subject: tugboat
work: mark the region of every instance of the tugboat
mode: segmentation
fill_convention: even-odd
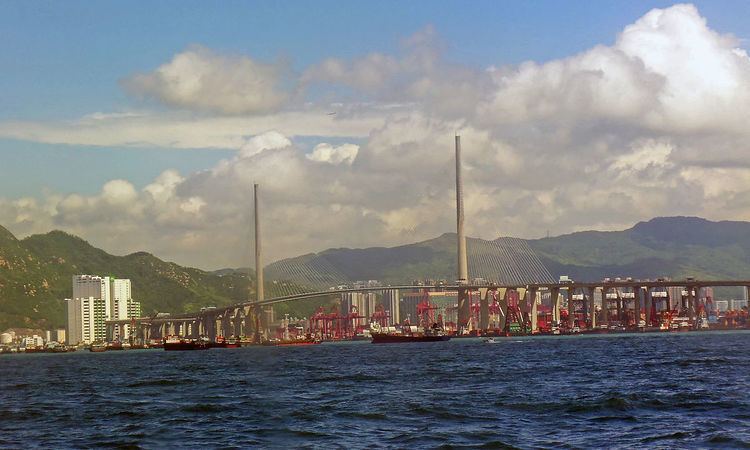
[[[177,351],[200,350],[206,350],[210,348],[210,343],[204,339],[184,339],[177,336],[170,336],[164,339],[163,347],[165,351]]]
[[[376,344],[381,343],[402,343],[425,342],[431,342],[450,341],[450,336],[446,335],[440,326],[436,323],[429,328],[425,327],[422,332],[411,329],[416,327],[408,327],[396,332],[381,332],[379,324],[373,323],[371,326],[372,343]]]

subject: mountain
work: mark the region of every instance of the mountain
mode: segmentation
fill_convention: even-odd
[[[750,279],[750,222],[714,222],[695,217],[665,217],[639,223],[627,230],[610,232],[588,231],[548,238],[524,241],[520,239],[502,238],[492,241],[467,238],[470,277],[481,277],[491,281],[517,282],[542,280],[567,275],[579,281],[597,281],[607,277],[655,278],[660,277],[682,278],[692,276],[701,279]],[[279,261],[266,267],[267,277],[278,279],[294,279],[321,286],[341,284],[355,280],[377,279],[392,284],[424,278],[453,280],[456,272],[456,256],[455,234],[448,233],[432,240],[391,248],[333,249]],[[739,295],[734,289],[716,291],[728,295]]]
[[[446,233],[437,238],[417,243],[389,248],[377,247],[362,249],[337,248],[278,261],[266,267],[265,273],[268,278],[278,280],[290,280],[297,284],[323,289],[340,284],[346,284],[356,281],[376,280],[390,284],[407,284],[416,279],[426,279],[456,281],[456,234]],[[491,241],[467,237],[468,270],[471,278],[483,278],[488,281],[501,281],[522,283],[535,282],[550,282],[554,279],[524,240],[512,238],[501,238]]]
[[[642,278],[662,276],[676,278],[691,276],[702,279],[750,279],[750,223],[731,221],[714,222],[695,217],[665,217],[639,223],[627,230],[612,232],[587,231],[551,238],[528,241],[531,247],[555,276],[565,274],[577,279],[588,281],[600,280],[604,277],[627,276]]]
[[[0,227],[0,330],[13,325],[46,328],[65,326],[65,308],[64,299],[72,295],[71,279],[74,274],[92,274],[132,279],[132,298],[141,302],[143,314],[152,314],[158,311],[177,312],[194,311],[202,306],[225,305],[247,299],[251,292],[251,286],[246,275],[239,273],[217,275],[163,261],[148,253],[140,252],[124,256],[114,256],[94,247],[80,238],[58,231],[17,240],[6,228]]]
[[[643,278],[693,276],[700,279],[750,279],[750,222],[714,222],[694,217],[665,217],[639,223],[627,230],[606,232],[588,231],[535,240],[501,238],[491,241],[471,238],[467,240],[470,278],[480,277],[490,281],[523,282],[545,282],[566,274],[579,281],[596,281],[606,277],[628,276]],[[131,279],[134,299],[141,301],[144,315],[160,311],[177,312],[194,311],[203,306],[228,304],[247,299],[254,292],[246,269],[224,269],[208,272],[163,261],[145,252],[122,256],[114,256],[92,246],[80,238],[58,231],[19,240],[0,226],[0,330],[10,326],[47,328],[64,325],[64,298],[71,296],[71,276],[77,274],[99,274]],[[391,248],[379,247],[363,249],[337,248],[278,261],[265,268],[267,298],[370,279],[392,284],[427,278],[453,281],[456,273],[456,256],[455,234],[448,233],[434,239]],[[301,303],[279,306],[277,312],[308,316],[313,304]],[[738,296],[739,290],[716,290],[716,296]]]

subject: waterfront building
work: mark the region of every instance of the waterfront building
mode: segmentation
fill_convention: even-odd
[[[22,347],[27,348],[33,348],[44,347],[44,340],[41,336],[37,335],[32,335],[34,336],[30,336],[24,337],[21,341]]]
[[[389,325],[399,324],[401,320],[400,317],[400,305],[399,290],[395,289],[389,289],[384,292],[383,297],[383,304],[385,309],[389,315]]]
[[[131,294],[131,283],[129,279],[118,279],[111,277],[104,277],[93,275],[75,275],[72,279],[73,295],[71,299],[66,299],[67,315],[67,326],[64,335],[67,343],[73,345],[81,342],[88,343],[107,339],[105,320],[120,319],[118,320],[140,317],[141,313],[140,303],[133,300]],[[130,336],[130,325],[125,325],[123,336],[119,336],[119,327],[115,328],[115,339],[124,340]]]
[[[59,329],[45,330],[45,340],[47,343],[52,342],[57,342],[62,343],[66,342],[66,337],[65,328],[57,328]]]
[[[82,298],[66,299],[67,319],[67,343],[71,345],[77,344],[81,342],[89,344],[95,341],[102,341],[106,339],[106,333],[105,320],[107,319],[106,312],[106,304],[104,299],[91,297],[87,298]]]
[[[372,292],[350,292],[341,294],[341,314],[347,314],[351,311],[352,307],[356,308],[358,314],[365,317],[365,322],[369,323],[370,319],[376,308],[376,294]]]
[[[140,317],[141,313],[141,306],[139,302],[133,300],[131,294],[131,281],[128,279],[115,279],[111,279],[112,307],[111,319],[120,320]],[[129,323],[123,327],[124,332],[124,336],[119,336],[119,327],[115,327],[115,339],[123,341],[129,338],[131,332]]]

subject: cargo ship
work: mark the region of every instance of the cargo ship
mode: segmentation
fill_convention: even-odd
[[[376,326],[372,328],[371,332],[372,340],[371,342],[375,344],[382,343],[406,343],[429,342],[435,342],[448,341],[452,338],[445,334],[441,328],[434,326],[431,328],[424,328],[421,332],[415,327],[403,327],[399,330],[393,331],[389,330],[381,331],[381,328]]]
[[[311,337],[304,337],[306,338],[294,339],[273,339],[262,342],[262,345],[267,346],[299,346],[316,345],[321,343],[320,339],[316,339]]]
[[[164,339],[163,347],[165,351],[178,351],[201,350],[206,350],[210,348],[210,344],[208,341],[201,339],[185,339],[177,337],[169,337]]]

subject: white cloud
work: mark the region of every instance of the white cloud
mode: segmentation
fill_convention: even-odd
[[[478,71],[444,62],[433,31],[417,33],[398,55],[374,53],[350,60],[330,59],[308,69],[300,82],[333,87],[329,105],[290,105],[290,111],[250,116],[195,116],[185,113],[96,114],[70,123],[0,123],[0,136],[38,141],[93,145],[151,145],[174,148],[233,148],[238,153],[207,170],[184,175],[168,170],[140,191],[124,180],[111,181],[96,196],[50,194],[40,199],[0,199],[0,221],[21,234],[63,227],[118,253],[146,249],[176,261],[208,267],[248,265],[253,182],[261,184],[267,253],[269,260],[337,246],[391,245],[432,237],[454,228],[454,134],[462,134],[468,233],[492,239],[499,235],[535,237],[589,228],[616,229],[659,215],[699,215],[716,219],[750,219],[750,132],[745,125],[750,114],[750,68],[747,56],[734,38],[712,31],[694,7],[682,5],[649,12],[624,29],[611,47],[602,45],[558,60]],[[368,102],[349,103],[335,93],[343,85]]]
[[[212,148],[237,149],[246,144],[246,137],[261,134],[274,129],[286,136],[319,136],[353,138],[367,136],[372,129],[382,126],[385,120],[383,111],[377,109],[365,111],[357,110],[343,111],[336,115],[328,115],[330,108],[310,108],[261,116],[241,117],[197,117],[180,114],[160,114],[114,115],[93,121],[88,118],[76,121],[64,122],[0,121],[0,137],[52,144],[100,146],[154,147],[185,149],[198,148]]]
[[[352,165],[359,151],[359,146],[354,144],[345,144],[335,147],[327,143],[320,143],[314,147],[313,152],[306,155],[307,159],[314,161],[337,165],[341,164]]]
[[[204,110],[228,114],[262,113],[278,109],[286,100],[288,95],[279,88],[282,67],[275,65],[260,63],[246,56],[231,56],[221,55],[205,47],[195,46],[174,56],[172,60],[162,65],[152,72],[134,75],[124,80],[123,84],[128,91],[135,94],[154,98],[171,106],[187,109]]]
[[[249,158],[267,149],[278,149],[288,147],[292,145],[291,141],[287,137],[280,133],[275,131],[271,131],[253,137],[240,147],[239,152],[239,156],[242,158]]]

